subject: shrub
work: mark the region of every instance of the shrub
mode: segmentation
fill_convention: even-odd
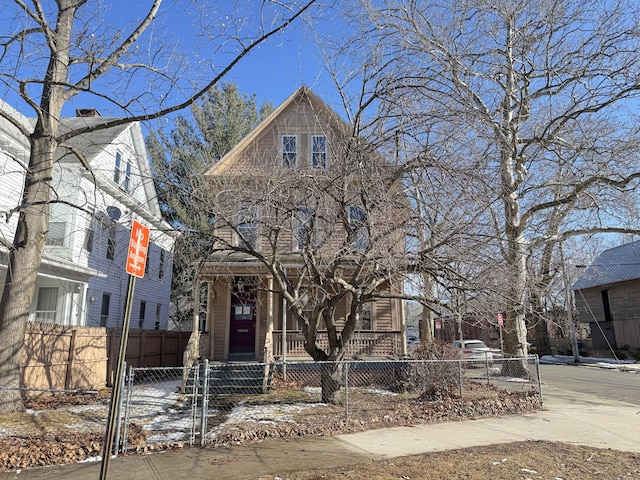
[[[450,396],[459,385],[460,380],[459,367],[458,358],[457,353],[450,345],[440,342],[434,342],[430,344],[420,344],[411,355],[412,361],[406,363],[403,375],[403,385],[405,390],[419,392],[419,399],[431,401],[439,400],[445,395]]]

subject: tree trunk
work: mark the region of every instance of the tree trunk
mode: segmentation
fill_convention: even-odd
[[[341,362],[333,361],[331,362],[325,362],[321,363],[321,378],[322,402],[335,405],[341,405],[343,402],[343,397],[340,395],[342,388],[344,376],[343,373],[343,365]]]
[[[0,306],[0,310],[3,314],[0,319],[0,331],[4,333],[0,338],[0,385],[11,390],[0,390],[0,413],[24,411],[19,387],[26,330],[32,299],[34,295],[38,271],[41,263],[41,256],[44,249],[49,218],[50,180],[53,167],[53,153],[56,149],[55,140],[51,137],[33,138],[29,170],[25,178],[22,203],[23,207],[20,213],[13,246],[9,252],[8,266]]]

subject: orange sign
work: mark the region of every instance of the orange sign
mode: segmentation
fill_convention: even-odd
[[[139,278],[144,276],[149,240],[150,229],[136,221],[133,221],[126,265],[126,272]]]

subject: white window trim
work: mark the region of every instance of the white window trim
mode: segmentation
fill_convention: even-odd
[[[261,250],[260,249],[260,232],[259,221],[261,212],[259,206],[255,205],[252,205],[245,207],[241,210],[250,210],[254,213],[253,218],[254,222],[244,222],[245,218],[241,218],[242,212],[238,213],[238,222],[236,226],[236,230],[240,229],[240,226],[246,224],[254,224],[255,226],[256,245],[252,248],[257,251]],[[234,244],[239,247],[243,240],[240,235],[236,232],[234,232]]]
[[[326,135],[312,134],[309,139],[310,144],[309,146],[311,167],[315,169],[321,170],[325,170],[329,167],[329,163],[328,140]],[[324,152],[314,152],[314,138],[324,138]],[[319,166],[314,164],[314,153],[324,153],[324,165]]]
[[[308,225],[312,220],[316,210],[310,207],[298,206],[296,210],[296,214],[294,218],[295,223],[293,236],[294,248],[295,251],[302,251],[306,245],[301,243],[302,239],[298,235],[304,230],[308,231],[310,229],[304,226],[300,218],[302,214],[301,212],[306,212],[308,216],[306,224]],[[311,247],[314,248],[317,244],[316,232],[315,229],[311,231]],[[308,240],[305,237],[304,240]]]
[[[58,316],[58,311],[60,306],[59,289],[58,287],[50,286],[42,286],[38,288],[36,296],[36,306],[34,314],[34,318],[37,322],[56,324]],[[49,310],[39,309],[41,297],[41,293],[45,291],[56,294],[53,298],[55,305],[53,310]]]
[[[362,251],[366,250],[369,245],[369,240],[367,228],[367,212],[361,207],[354,205],[350,205],[348,208],[348,218],[350,227],[356,230],[352,245],[355,250]],[[356,210],[363,213],[356,219],[353,218],[353,214]],[[354,225],[356,220],[361,225]]]
[[[300,152],[298,135],[290,134],[281,135],[280,146],[280,151],[281,167],[289,169],[294,169],[298,168],[299,164],[299,158]],[[285,137],[290,138],[288,137],[294,138],[295,144],[295,151],[291,152],[285,152],[284,148],[285,142]],[[294,165],[285,165],[285,161],[284,157],[285,153],[295,153],[295,158]]]
[[[121,184],[123,173],[122,164],[123,166],[124,156],[121,151],[117,150],[115,154],[114,163],[114,171],[113,180],[117,185]]]

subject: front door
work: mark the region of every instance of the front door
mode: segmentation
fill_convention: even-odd
[[[256,304],[255,297],[255,291],[249,292],[243,290],[232,293],[232,300],[230,320],[230,328],[229,353],[255,353]]]

